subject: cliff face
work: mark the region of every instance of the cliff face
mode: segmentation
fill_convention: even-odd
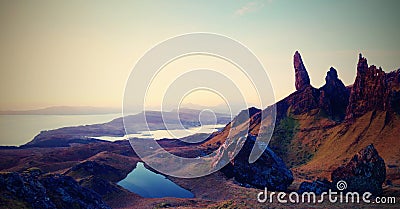
[[[356,79],[351,89],[349,104],[346,111],[346,118],[349,119],[361,116],[369,111],[377,110],[386,111],[392,111],[399,112],[400,100],[400,87],[399,82],[400,74],[400,70],[394,71],[387,74],[380,68],[378,68],[374,65],[368,66],[367,59],[360,54],[359,57],[359,61],[357,67],[357,74]]]
[[[232,143],[244,143],[241,149],[238,153],[221,171],[228,177],[234,177],[236,181],[262,189],[265,187],[273,191],[286,191],[288,187],[293,181],[293,176],[291,171],[286,166],[282,159],[275,154],[272,150],[267,147],[265,152],[260,157],[260,158],[253,163],[249,163],[249,155],[255,144],[255,137],[249,134],[247,138],[244,142],[241,140],[235,140],[229,141],[226,147],[218,150],[217,159],[220,162],[227,159],[223,159],[233,151],[228,149],[231,147],[235,147],[239,145]]]
[[[400,69],[396,70],[398,71],[393,71],[387,74],[386,75],[386,81],[388,85],[388,95],[389,101],[387,101],[387,105],[389,109],[397,113],[398,114],[400,114]]]
[[[6,205],[12,205],[20,207],[44,208],[48,209],[57,208],[90,208],[109,209],[110,207],[106,205],[98,194],[81,186],[71,177],[57,174],[43,174],[39,169],[31,169],[23,173],[18,173],[14,172],[10,173],[0,173],[0,193],[2,194],[1,201],[6,203]]]
[[[253,147],[257,145],[255,141],[256,137],[250,133],[255,130],[257,125],[261,124],[261,110],[253,107],[246,110],[242,110],[222,131],[217,133],[211,140],[205,144],[211,145],[207,143],[217,144],[216,156],[213,159],[213,168],[222,168],[221,171],[228,177],[234,177],[235,180],[245,185],[250,185],[262,189],[267,186],[269,190],[278,191],[286,191],[288,187],[293,181],[293,176],[291,172],[286,166],[282,159],[276,155],[273,151],[268,148],[266,150],[255,162],[249,164],[249,157]],[[248,130],[243,129],[243,127],[248,127]],[[227,131],[229,134],[225,135]]]
[[[364,114],[368,111],[373,110],[385,110],[386,108],[385,101],[387,85],[386,84],[386,75],[381,68],[377,69],[373,64],[371,67],[368,66],[367,59],[360,54],[358,63],[357,68],[357,74],[356,79],[352,87],[349,101],[349,105],[346,112],[346,118],[358,117]]]

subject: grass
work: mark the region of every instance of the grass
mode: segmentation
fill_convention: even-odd
[[[291,160],[287,154],[287,153],[292,152],[293,148],[292,140],[297,131],[298,131],[299,123],[297,120],[289,116],[288,116],[279,121],[279,122],[276,127],[269,146],[273,149],[275,153],[279,156],[289,165],[293,165],[297,160],[297,158],[294,162],[292,158]]]

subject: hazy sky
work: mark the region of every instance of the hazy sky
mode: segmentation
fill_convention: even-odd
[[[213,1],[162,0],[158,1],[74,1],[38,0],[34,1],[0,0],[0,109],[26,109],[58,105],[85,106],[104,106],[121,107],[125,84],[131,70],[139,58],[150,48],[165,39],[185,33],[196,32],[210,32],[225,35],[239,41],[251,49],[260,59],[270,76],[277,100],[286,96],[295,90],[294,85],[293,55],[296,50],[300,51],[311,78],[311,84],[318,88],[323,85],[326,72],[332,65],[338,70],[339,76],[346,85],[352,84],[355,78],[358,53],[362,52],[369,62],[389,71],[400,68],[400,12],[400,1],[339,0],[333,1],[280,1],[276,0],[242,1],[235,0]],[[208,96],[212,105],[219,103]]]

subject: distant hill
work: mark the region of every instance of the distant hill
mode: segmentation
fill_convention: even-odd
[[[186,103],[188,104],[182,104],[180,110],[184,109],[199,110],[203,110],[207,109],[212,111],[225,114],[229,114],[231,113],[234,115],[238,115],[241,110],[249,108],[249,107],[256,106],[256,105],[249,103],[247,107],[242,105],[243,104],[235,103],[231,103],[230,102],[229,107],[225,104],[219,104],[215,106],[206,106],[190,103]]]
[[[51,106],[53,107],[48,107],[39,109],[27,110],[12,110],[0,111],[0,115],[88,115],[105,114],[120,113],[122,109],[118,108],[101,107],[81,106]]]
[[[42,131],[23,147],[51,147],[68,146],[73,143],[85,144],[87,143],[100,141],[91,137],[108,136],[124,136],[125,134],[124,121],[126,127],[129,127],[130,133],[135,133],[140,131],[153,130],[163,130],[167,129],[166,125],[171,129],[180,129],[182,126],[186,128],[197,127],[204,125],[211,125],[215,123],[220,124],[225,124],[232,120],[231,119],[230,115],[218,113],[212,114],[208,112],[202,113],[200,119],[199,117],[201,110],[183,109],[178,112],[175,110],[169,112],[151,111],[142,112],[137,114],[117,118],[107,123],[66,127],[46,131]],[[142,121],[144,116],[146,117],[146,122]]]

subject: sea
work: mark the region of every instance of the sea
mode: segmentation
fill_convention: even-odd
[[[22,145],[30,141],[38,134],[43,130],[50,130],[59,128],[63,127],[85,125],[103,123],[108,122],[114,119],[122,116],[121,112],[117,114],[112,114],[88,115],[0,115],[0,146],[17,146]]]

